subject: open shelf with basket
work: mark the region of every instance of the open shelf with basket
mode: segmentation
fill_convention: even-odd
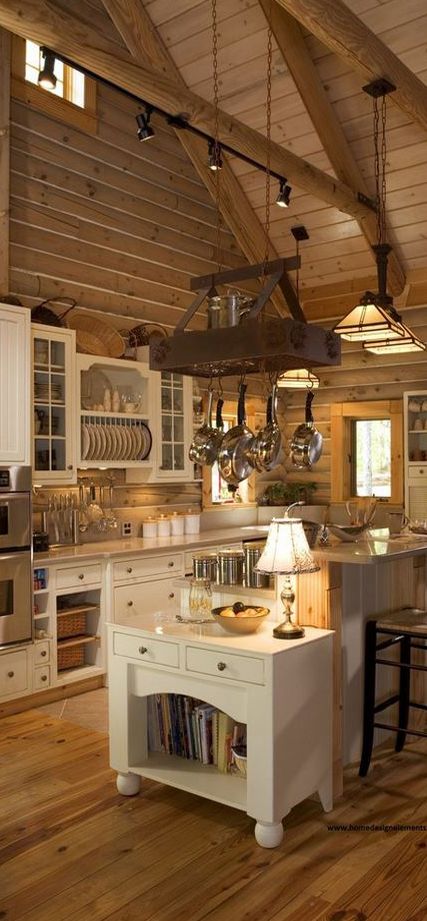
[[[100,608],[99,589],[88,592],[70,595],[58,595],[56,606],[56,650],[58,679],[71,676],[76,670],[97,669],[102,669],[102,641],[100,619]]]

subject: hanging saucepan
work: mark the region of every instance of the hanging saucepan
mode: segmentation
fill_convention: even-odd
[[[227,328],[237,326],[242,318],[247,314],[253,304],[253,300],[237,291],[229,291],[226,295],[220,296],[212,296],[207,299],[208,329]]]
[[[245,399],[246,385],[241,384],[239,390],[238,413],[238,424],[232,428],[224,435],[219,453],[218,462],[220,473],[223,479],[232,486],[236,487],[253,472],[253,466],[250,459],[250,450],[255,436],[246,425],[245,406]]]
[[[305,422],[299,425],[295,431],[292,437],[290,449],[290,455],[293,466],[299,468],[311,468],[320,458],[322,451],[323,438],[321,434],[315,427],[311,407],[314,396],[314,394],[310,389],[307,393],[305,412]]]
[[[267,401],[266,420],[266,425],[257,434],[252,445],[250,455],[253,466],[260,472],[266,470],[270,470],[276,465],[281,446],[281,433],[277,423],[276,412],[276,385],[273,385],[272,392]]]
[[[217,428],[212,427],[212,414],[213,392],[211,389],[209,395],[207,418],[207,422],[199,429],[194,433],[193,440],[189,449],[189,457],[191,461],[203,466],[212,466],[217,459],[218,452],[223,438],[223,425],[221,413],[223,402],[220,398],[217,405]]]

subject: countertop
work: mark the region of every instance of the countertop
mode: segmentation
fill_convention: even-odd
[[[119,539],[88,543],[75,546],[65,546],[52,549],[47,553],[34,554],[34,565],[45,565],[52,563],[80,561],[143,554],[154,554],[171,550],[184,551],[190,548],[200,549],[214,545],[225,547],[230,543],[247,539],[259,539],[267,534],[268,526],[255,526],[233,527],[208,530],[179,537]],[[327,546],[318,546],[312,551],[316,560],[362,565],[379,563],[402,558],[409,555],[419,555],[427,552],[427,536],[406,533],[390,537],[388,529],[375,529],[368,532],[355,542],[343,542],[331,535]]]

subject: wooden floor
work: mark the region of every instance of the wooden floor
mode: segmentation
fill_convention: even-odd
[[[348,770],[344,797],[331,814],[325,816],[315,801],[307,801],[288,816],[283,844],[277,850],[263,850],[254,843],[253,824],[243,813],[152,783],[144,784],[144,794],[131,798],[119,797],[108,763],[107,736],[34,710],[4,718],[0,723],[0,919],[34,921],[100,921],[107,918],[116,921],[265,921],[420,921],[427,918],[427,832],[416,827],[427,823],[427,745],[419,741],[398,755],[382,750],[365,782],[359,780],[356,770]],[[328,831],[328,824],[405,825],[410,829]]]

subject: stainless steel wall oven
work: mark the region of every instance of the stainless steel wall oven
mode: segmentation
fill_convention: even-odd
[[[32,606],[33,596],[31,534],[31,467],[8,467],[0,466],[0,647],[32,640]]]

